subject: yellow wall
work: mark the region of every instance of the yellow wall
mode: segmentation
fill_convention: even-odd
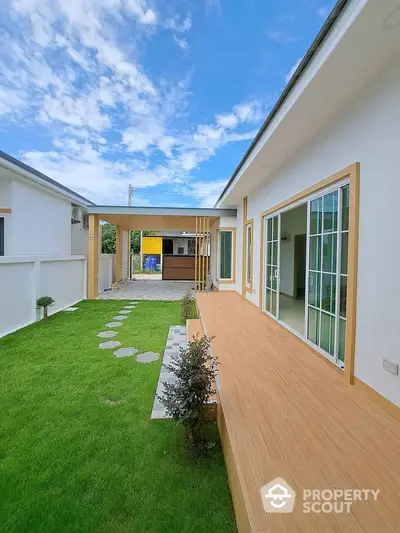
[[[142,244],[142,253],[145,254],[162,254],[162,237],[143,237]]]

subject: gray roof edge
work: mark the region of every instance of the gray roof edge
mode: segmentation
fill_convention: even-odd
[[[317,51],[345,6],[349,0],[338,0],[334,7],[312,43],[275,104],[257,133],[252,142],[239,163],[231,177],[228,181],[215,204],[216,205],[221,201],[223,197],[250,155],[259,140],[270,124],[291,91]]]
[[[46,175],[24,163],[10,155],[0,150],[0,158],[1,158],[32,174],[48,183],[73,196],[80,200],[84,203],[88,205],[96,205],[86,198],[77,193],[56,181]]]
[[[168,207],[126,206],[116,206],[92,205],[87,208],[89,214],[110,215],[117,214],[146,215],[153,216],[157,215],[184,216],[220,216],[227,216],[237,217],[237,208],[212,208]]]

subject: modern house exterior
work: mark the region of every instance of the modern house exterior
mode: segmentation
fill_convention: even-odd
[[[95,205],[73,195],[72,191],[52,191],[68,217],[74,208],[86,210],[89,230],[87,255],[72,255],[80,247],[72,242],[72,225],[62,224],[65,240],[56,253],[67,254],[66,264],[76,260],[87,266],[87,286],[83,265],[77,278],[77,293],[69,299],[96,298],[101,289],[102,267],[99,246],[101,220],[117,225],[115,282],[125,279],[129,256],[127,236],[131,229],[195,234],[195,284],[199,318],[196,331],[215,336],[211,348],[220,360],[218,388],[218,422],[239,532],[322,531],[400,531],[398,487],[400,476],[400,359],[398,326],[400,301],[398,229],[400,222],[398,200],[400,193],[398,150],[400,139],[400,7],[395,0],[339,0],[213,208],[136,207]],[[259,491],[276,478],[283,478],[301,499],[304,489],[381,489],[379,501],[356,502],[350,514],[305,514],[297,502],[292,515],[266,514]],[[17,207],[13,202],[14,185],[0,188],[0,215],[4,220],[4,250],[8,253],[7,240]],[[19,262],[17,256],[0,258],[1,284],[13,288],[24,274],[4,264]],[[1,304],[0,328],[8,332],[9,309]],[[29,266],[30,276],[37,276],[37,267]],[[35,265],[36,258],[20,260]],[[29,304],[19,300],[18,309]],[[19,174],[21,169],[2,170]]]
[[[55,305],[49,311],[53,313],[69,306],[86,297],[88,225],[87,208],[92,202],[41,173],[3,152],[0,152],[0,280],[2,291],[0,306],[0,337],[31,323],[40,317],[36,309],[36,301],[40,296],[49,295],[55,299]],[[111,282],[112,260],[108,255],[99,257],[100,267],[99,290],[109,286]]]
[[[399,315],[397,303],[400,297],[397,268],[400,259],[396,231],[400,221],[397,206],[399,192],[397,147],[400,139],[398,94],[400,89],[400,18],[397,2],[350,1],[339,2],[297,70],[218,200],[217,207],[236,207],[238,212],[237,220],[222,221],[211,228],[214,249],[219,249],[228,238],[230,255],[232,247],[232,274],[222,277],[218,254],[212,254],[211,274],[219,290],[235,290],[265,313],[293,331],[319,351],[330,361],[344,370],[344,379],[351,383],[354,377],[363,381],[393,403],[400,405],[400,387],[398,337],[396,331]],[[294,276],[303,261],[300,298],[294,294]],[[302,258],[294,258],[295,244],[300,246]],[[291,326],[290,308],[295,319]]]

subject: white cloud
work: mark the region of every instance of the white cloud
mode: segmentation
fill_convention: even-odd
[[[189,49],[189,45],[186,39],[182,38],[179,38],[175,35],[173,35],[173,38],[176,43],[180,48],[184,50],[188,50]]]
[[[163,25],[166,28],[177,32],[184,33],[190,30],[192,23],[191,16],[187,16],[184,20],[180,21],[179,19],[175,18],[170,18],[166,19]]]
[[[300,64],[302,60],[302,57],[300,57],[292,67],[288,73],[285,78],[286,83],[288,83],[297,69]]]
[[[158,31],[169,31],[181,49],[188,49],[186,34],[191,28],[191,17],[174,14],[170,8],[166,19],[152,1],[140,0],[10,0],[13,25],[20,31],[10,32],[10,38],[5,39],[0,58],[0,112],[5,120],[36,127],[51,144],[42,150],[35,150],[35,138],[31,149],[19,154],[22,159],[44,173],[99,203],[125,203],[127,183],[139,187],[150,187],[166,184],[199,196],[204,189],[196,185],[194,175],[199,166],[227,144],[250,140],[254,135],[254,126],[265,114],[265,103],[252,99],[215,114],[214,118],[199,124],[190,120],[187,111],[190,94],[190,76],[184,76],[180,79],[158,79],[150,75],[142,63],[138,41],[144,36],[141,46]]]
[[[239,123],[239,119],[237,115],[233,113],[229,113],[231,114],[221,114],[215,116],[217,124],[223,127],[229,129],[235,128],[238,124]]]

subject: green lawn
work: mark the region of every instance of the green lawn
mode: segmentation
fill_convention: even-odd
[[[116,359],[109,350],[99,350],[98,343],[110,339],[100,339],[96,336],[127,302],[111,301],[80,302],[78,311],[71,313],[61,312],[50,318],[48,323],[37,323],[0,340],[0,385],[1,389],[0,436],[0,508],[1,530],[5,532],[54,533],[75,532],[134,533],[220,533],[236,531],[222,454],[196,462],[187,458],[182,448],[181,429],[168,420],[150,421],[150,415],[161,362],[139,365],[134,358]],[[169,326],[181,323],[179,302],[141,302],[119,329],[116,339],[141,351],[163,352]]]

